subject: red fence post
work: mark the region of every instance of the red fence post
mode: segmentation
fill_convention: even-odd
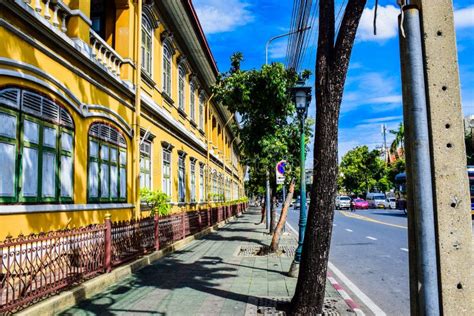
[[[202,222],[201,215],[201,210],[199,210],[197,211],[198,217],[198,231],[201,231],[202,224],[201,220]]]
[[[211,223],[210,218],[211,215],[210,208],[207,209],[207,215],[208,215],[207,217],[208,225],[207,224],[208,228],[211,224],[209,223]]]
[[[111,270],[111,261],[112,253],[111,255],[112,249],[112,239],[111,228],[112,230],[111,223],[111,215],[112,214],[108,213],[105,216],[105,247],[104,266],[105,270],[108,274]]]
[[[186,228],[185,219],[186,211],[183,211],[182,214],[182,238],[183,240],[186,236]]]
[[[157,252],[160,248],[159,239],[159,216],[160,215],[156,214],[154,216],[154,241],[155,249]]]

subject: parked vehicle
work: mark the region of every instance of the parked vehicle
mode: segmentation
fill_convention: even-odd
[[[367,203],[368,201],[369,208],[382,208],[384,209],[388,207],[388,205],[385,194],[383,193],[368,193],[366,197]]]
[[[395,182],[397,185],[397,187],[395,191],[397,196],[396,203],[396,209],[401,210],[406,214],[407,214],[407,202],[406,200],[407,196],[406,177],[406,173],[404,172],[400,173],[395,176]]]
[[[392,197],[391,197],[387,199],[388,204],[390,209],[396,209],[397,207],[397,203],[396,198]]]
[[[360,198],[356,198],[351,201],[351,209],[367,209],[369,208],[369,204],[368,203],[366,200]]]
[[[336,201],[336,208],[337,210],[342,209],[350,209],[351,207],[351,198],[347,196],[337,196]]]

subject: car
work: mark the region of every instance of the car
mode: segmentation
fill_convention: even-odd
[[[350,209],[351,205],[351,198],[348,196],[337,196],[336,201],[336,208],[337,210],[342,209]]]
[[[388,207],[388,205],[386,197],[384,193],[368,193],[366,197],[366,199],[369,205],[369,208],[382,208],[384,209]]]
[[[393,197],[391,197],[387,199],[387,202],[390,209],[397,209],[397,202],[395,198]]]
[[[355,198],[357,199],[353,199],[351,203],[351,208],[354,209],[368,209],[369,207],[369,205],[367,201],[363,199],[359,198]]]

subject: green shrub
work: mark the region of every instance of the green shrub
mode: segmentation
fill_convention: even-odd
[[[147,188],[142,188],[140,191],[140,196],[142,201],[144,202],[150,207],[152,215],[164,216],[169,214],[171,209],[169,203],[170,199],[169,199],[168,195],[158,190],[153,191]]]

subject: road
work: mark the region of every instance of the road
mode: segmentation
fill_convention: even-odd
[[[406,215],[399,211],[393,210],[359,210],[353,213],[349,211],[336,211],[335,216],[333,234],[330,253],[330,262],[339,270],[383,311],[388,315],[409,315],[409,295],[407,223]],[[288,221],[291,226],[298,229],[299,210],[290,209],[288,216]],[[362,302],[358,301],[357,293],[350,293],[353,299],[364,305]],[[350,288],[345,289],[350,292]]]

